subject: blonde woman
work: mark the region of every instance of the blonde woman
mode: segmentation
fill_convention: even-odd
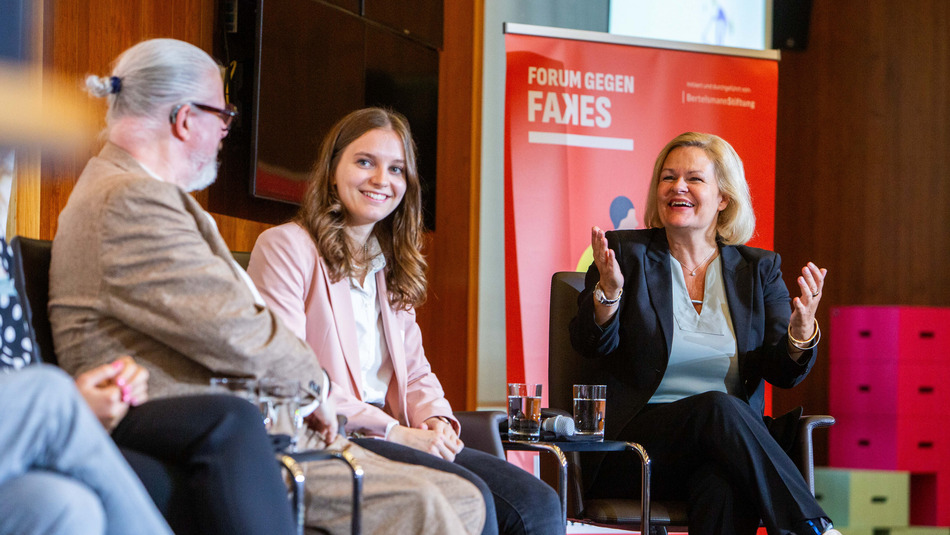
[[[814,363],[819,334],[815,316],[827,272],[809,261],[796,278],[800,295],[791,300],[782,278],[778,254],[744,245],[754,232],[754,214],[741,160],[729,143],[715,135],[687,132],[674,139],[658,154],[644,214],[647,229],[606,232],[594,227],[591,232],[594,263],[588,271],[577,314],[571,325],[571,341],[579,352],[599,364],[608,387],[606,438],[639,442],[647,448],[653,461],[654,496],[687,500],[690,533],[755,533],[761,517],[770,533],[820,534],[832,530],[831,523],[811,494],[800,473],[763,422],[765,381],[785,389],[802,382]],[[600,496],[624,496],[636,494],[636,469],[627,458],[608,455],[596,468],[591,489]]]

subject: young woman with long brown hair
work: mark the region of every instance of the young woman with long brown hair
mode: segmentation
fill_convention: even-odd
[[[254,248],[248,271],[267,302],[298,335],[309,343],[332,379],[331,395],[340,414],[347,416],[346,432],[370,438],[356,439],[359,445],[394,460],[422,465],[462,475],[484,491],[489,517],[496,512],[498,532],[548,534],[564,532],[557,494],[549,487],[523,470],[485,453],[464,447],[459,437],[460,426],[424,353],[414,309],[426,299],[426,266],[420,250],[423,239],[420,184],[416,168],[415,149],[407,121],[402,115],[375,107],[352,112],[333,127],[323,143],[302,208],[293,222],[264,231]],[[488,521],[484,532],[496,533],[495,523]]]

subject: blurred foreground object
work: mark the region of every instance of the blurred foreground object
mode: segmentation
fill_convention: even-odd
[[[3,105],[0,115],[0,146],[19,148],[40,148],[61,151],[77,150],[86,146],[94,139],[96,120],[77,84],[68,82],[49,73],[41,74],[34,69],[28,69],[12,64],[0,62],[0,101]]]

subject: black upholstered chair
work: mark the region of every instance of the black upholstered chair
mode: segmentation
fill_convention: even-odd
[[[507,424],[507,413],[502,411],[454,411],[454,415],[461,425],[461,432],[459,438],[464,442],[465,446],[491,454],[502,459],[507,458],[501,441],[500,428],[503,423]]]
[[[569,325],[577,310],[577,297],[584,287],[585,274],[580,272],[557,272],[552,277],[549,325],[549,403],[552,408],[570,411],[572,407],[572,384],[597,384],[596,370],[592,363],[575,352],[570,342]],[[635,528],[641,524],[641,502],[638,496],[627,499],[585,499],[583,475],[579,452],[566,452],[568,463],[568,519],[599,526]],[[812,433],[815,428],[832,426],[836,420],[830,416],[803,416],[799,422],[799,432],[791,455],[814,493],[814,467]],[[651,532],[662,533],[671,528],[684,531],[687,525],[686,504],[682,502],[669,502],[652,500],[648,503]],[[542,457],[542,473],[545,471]]]
[[[40,358],[44,363],[57,364],[53,343],[51,328],[47,313],[49,285],[49,273],[52,241],[26,238],[15,235],[10,244],[13,254],[12,274],[23,312],[28,324]]]
[[[246,270],[248,266],[250,258],[250,252],[242,252],[232,251],[231,253],[234,259],[242,268]]]

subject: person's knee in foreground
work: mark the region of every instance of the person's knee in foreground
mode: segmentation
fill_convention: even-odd
[[[98,497],[93,491],[71,478],[50,472],[35,470],[0,484],[0,534],[21,535],[37,534],[52,535],[103,535],[106,531],[106,520],[102,505]]]
[[[655,480],[671,474],[672,485],[658,484],[659,494],[668,493],[690,502],[690,531],[718,533],[753,533],[761,517],[770,533],[834,533],[830,520],[811,494],[799,471],[763,423],[765,381],[784,389],[801,383],[813,365],[820,332],[815,318],[827,271],[809,261],[796,279],[800,295],[791,299],[782,279],[778,254],[744,245],[753,236],[755,219],[740,157],[726,141],[714,135],[689,132],[676,137],[657,156],[643,219],[648,229],[605,232],[594,226],[590,235],[594,261],[587,273],[585,290],[578,297],[578,312],[571,324],[571,341],[577,351],[596,362],[608,386],[606,438],[641,442],[653,456]],[[636,468],[617,456],[607,455],[596,470],[591,488],[600,495],[625,495],[631,492],[627,477]]]
[[[267,308],[241,268],[235,263],[212,218],[187,192],[203,189],[215,180],[217,153],[237,111],[225,101],[219,67],[204,51],[178,40],[158,39],[140,42],[119,57],[110,77],[89,77],[87,84],[95,94],[108,98],[107,145],[87,164],[61,214],[53,246],[50,274],[50,319],[61,365],[73,373],[81,373],[118,357],[117,352],[132,354],[149,372],[149,395],[154,401],[206,391],[212,376],[270,378],[279,381],[313,381],[329,390],[329,382],[312,351]],[[417,479],[433,479],[420,467],[409,467],[415,478],[401,478],[405,468],[386,460],[367,462],[364,486],[365,532],[419,532],[413,521],[429,506],[426,500],[405,501],[406,486]],[[337,474],[334,461],[315,464],[309,479],[308,527],[348,526],[351,480],[347,473]],[[424,533],[479,532],[484,524],[485,505],[476,488],[457,476],[443,475],[439,490],[450,505],[426,520]],[[314,432],[302,446],[322,446],[335,441],[337,421],[332,401],[324,400],[308,421]],[[241,500],[249,506],[231,508],[252,516],[274,497],[255,486],[220,497]],[[145,404],[125,417],[141,419]],[[328,520],[320,511],[340,511]],[[359,446],[343,443],[362,456]],[[269,534],[280,530],[272,525]]]
[[[335,123],[322,143],[306,195],[295,221],[264,231],[253,249],[248,271],[267,303],[299,337],[307,341],[332,380],[331,397],[347,420],[346,431],[369,437],[358,443],[387,458],[462,476],[483,490],[492,521],[486,523],[484,533],[525,534],[550,534],[564,531],[557,494],[549,486],[515,466],[494,457],[465,449],[459,437],[460,425],[423,350],[415,309],[427,298],[426,262],[420,250],[424,240],[421,207],[421,187],[416,167],[415,147],[407,120],[399,113],[379,108],[366,108],[352,112]]]
[[[0,534],[56,533],[153,534],[170,534],[171,531],[109,437],[91,412],[69,377],[60,370],[47,365],[35,365],[16,372],[0,373],[0,403],[5,415],[0,421],[0,512]]]

